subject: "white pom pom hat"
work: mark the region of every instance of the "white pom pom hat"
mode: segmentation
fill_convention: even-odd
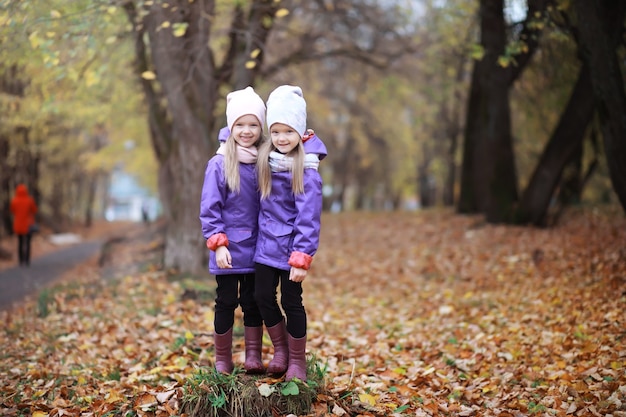
[[[306,118],[307,116],[306,105],[301,88],[297,86],[287,85],[281,85],[269,94],[267,105],[267,125],[269,129],[274,123],[281,123],[290,126],[302,136],[306,134]]]

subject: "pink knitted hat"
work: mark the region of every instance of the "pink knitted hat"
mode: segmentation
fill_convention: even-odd
[[[231,131],[236,120],[245,115],[254,115],[259,120],[262,129],[265,122],[265,104],[259,95],[255,92],[253,88],[250,86],[244,89],[234,91],[228,94],[226,98],[227,104],[226,108],[227,124]]]

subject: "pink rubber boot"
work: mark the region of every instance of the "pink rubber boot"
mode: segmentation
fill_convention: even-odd
[[[273,374],[283,374],[287,369],[289,357],[289,350],[287,338],[288,334],[286,328],[285,321],[283,320],[274,326],[267,328],[274,347],[274,358],[270,361],[267,372]]]

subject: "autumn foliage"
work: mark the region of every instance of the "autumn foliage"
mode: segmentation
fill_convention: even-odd
[[[324,215],[320,250],[304,285],[305,306],[309,316],[308,349],[326,368],[324,393],[314,401],[310,415],[345,416],[544,416],[626,416],[626,319],[626,217],[615,208],[594,208],[568,213],[554,229],[543,229],[488,225],[480,219],[437,210],[412,213],[352,213]],[[0,415],[67,416],[178,416],[185,397],[185,383],[195,374],[212,366],[213,279],[171,278],[155,267],[107,281],[101,279],[97,268],[82,268],[64,283],[3,314],[0,335]],[[240,326],[235,348],[235,362],[243,363],[242,330]],[[269,360],[272,346],[266,339],[263,359]],[[152,242],[139,249],[142,253],[158,244]],[[261,379],[263,387],[281,382]]]

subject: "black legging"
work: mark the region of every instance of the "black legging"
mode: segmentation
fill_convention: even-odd
[[[217,284],[215,306],[214,328],[216,333],[223,334],[227,332],[234,324],[234,313],[236,308],[241,305],[243,313],[243,318],[244,326],[251,327],[258,327],[263,325],[262,317],[256,304],[254,296],[255,282],[255,274],[231,274],[229,275],[216,275]]]
[[[300,338],[306,336],[307,320],[306,312],[302,302],[302,283],[293,282],[289,280],[289,271],[283,270],[256,263],[255,265],[256,275],[255,297],[265,323],[266,327],[272,327],[280,322],[283,318],[282,313],[277,301],[277,289],[279,282],[281,289],[281,304],[286,316],[287,322],[287,329],[290,335],[295,338]]]
[[[29,265],[30,261],[31,245],[31,233],[25,234],[18,234],[18,256],[20,265],[24,264],[25,265]]]

